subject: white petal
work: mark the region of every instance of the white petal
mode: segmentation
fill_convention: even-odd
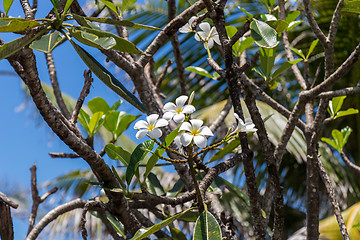
[[[184,106],[186,101],[187,101],[188,97],[184,95],[181,96],[176,99],[176,105],[177,107],[181,107]]]
[[[206,33],[206,37],[208,37],[210,33],[211,28],[209,23],[205,22],[199,24],[199,28],[205,32]]]
[[[207,140],[206,137],[198,135],[199,136],[195,136],[194,139],[194,143],[200,148],[205,148],[207,144]]]
[[[148,124],[147,122],[143,120],[139,120],[139,121],[135,123],[134,128],[135,129],[140,129],[144,128],[146,129],[148,128]]]
[[[149,132],[150,137],[153,138],[158,138],[162,136],[162,131],[160,129],[156,128],[154,130]]]
[[[182,111],[183,113],[190,114],[194,112],[195,112],[196,109],[195,108],[193,105],[185,105]]]
[[[145,137],[148,132],[148,130],[139,130],[136,134],[136,138],[139,139],[143,138],[144,137]]]
[[[193,22],[197,17],[195,16],[193,16],[189,19],[188,24],[190,25],[190,29]]]
[[[193,138],[193,135],[187,133],[183,133],[180,138],[180,141],[182,145],[186,147],[187,146],[190,144]]]
[[[170,121],[173,117],[175,114],[176,113],[170,112],[165,112],[163,116],[163,118],[167,120],[168,121]]]
[[[213,134],[211,130],[206,126],[204,126],[200,128],[199,131],[199,135],[208,136],[213,136]]]
[[[163,127],[168,125],[168,121],[165,119],[162,118],[158,120],[155,125],[155,128],[158,128]]]
[[[196,129],[200,129],[201,125],[202,127],[203,121],[199,119],[191,119],[190,121],[192,125],[193,128]]]
[[[185,119],[185,114],[181,113],[182,114],[175,114],[173,118],[173,119],[176,123],[180,123],[184,121]]]
[[[205,40],[206,39],[208,35],[204,32],[202,31],[201,31],[197,32],[197,34],[195,35],[195,39],[198,41],[203,41],[203,38]]]
[[[158,119],[159,115],[157,114],[152,114],[146,117],[147,122],[148,120],[149,125],[153,125],[155,124],[157,119]]]
[[[165,104],[163,108],[164,111],[166,112],[171,111],[175,111],[176,107],[176,105],[174,103],[170,102],[169,102]]]
[[[182,123],[182,124],[179,130],[179,131],[184,130],[191,131],[191,124],[187,122],[186,122]]]
[[[219,36],[220,35],[216,34],[212,36],[212,39],[219,45],[221,45],[220,41]]]
[[[195,40],[200,41],[202,41],[199,36],[197,32],[194,36],[195,38]]]
[[[186,23],[183,27],[179,28],[179,32],[183,33],[187,33],[190,32],[191,25],[190,27],[189,23]]]
[[[211,49],[213,47],[214,43],[213,39],[211,38],[210,38],[207,43],[208,44],[208,48]]]

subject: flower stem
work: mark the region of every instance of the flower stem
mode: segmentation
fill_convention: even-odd
[[[199,212],[202,213],[205,209],[204,203],[199,186],[199,185],[196,178],[196,172],[195,172],[193,159],[192,152],[193,147],[192,144],[191,144],[188,149],[188,162],[190,170],[191,175],[195,186],[196,194],[199,207]]]

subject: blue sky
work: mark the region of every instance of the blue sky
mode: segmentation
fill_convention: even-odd
[[[0,149],[1,153],[0,158],[1,165],[0,170],[0,191],[5,193],[15,189],[14,188],[30,191],[30,172],[29,168],[36,162],[38,168],[37,175],[39,184],[47,180],[52,179],[70,171],[77,169],[88,169],[87,163],[80,159],[53,159],[49,157],[48,152],[71,152],[71,150],[54,135],[51,130],[41,118],[31,100],[26,99],[26,95],[22,87],[20,78],[14,75],[7,75],[8,72],[15,73],[6,59],[0,62],[0,81],[3,87],[0,90],[1,112],[0,123],[2,127],[0,142]],[[55,63],[61,90],[66,93],[75,98],[79,96],[84,81],[83,76],[83,71],[87,68],[68,42],[53,51]],[[94,75],[94,82],[86,101],[98,96],[107,100],[110,105],[120,98],[99,80]],[[36,54],[40,78],[43,82],[50,83],[45,60],[44,54],[38,51]],[[27,228],[27,221],[14,220],[15,239],[23,239]],[[38,18],[44,17],[51,9],[50,1],[39,1],[39,9],[37,15]],[[9,15],[15,17],[23,14],[18,1],[14,1],[14,4],[10,10]],[[119,109],[135,115],[140,113],[129,105],[129,104],[123,103]],[[6,42],[14,38],[14,35],[1,33],[0,37]],[[100,56],[97,51],[92,51],[93,55],[100,62],[104,62],[104,58],[97,58]],[[110,67],[110,71],[114,73],[116,68]],[[124,78],[124,76],[115,75],[119,78]],[[78,1],[82,4],[86,1]],[[1,4],[0,9],[4,9]],[[130,134],[135,133],[132,130]]]

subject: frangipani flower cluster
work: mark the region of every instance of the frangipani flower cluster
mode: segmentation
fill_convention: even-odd
[[[192,29],[192,25],[196,17],[194,16],[189,19],[189,21],[184,26],[179,29],[180,32],[183,33],[196,32],[195,37],[196,41],[203,41],[204,43],[204,47],[207,49],[211,49],[213,46],[215,41],[219,46],[221,44],[220,41],[218,33],[215,27],[211,27],[209,23],[205,22],[199,24],[199,29],[200,27],[201,31],[195,31]]]
[[[190,104],[186,104],[189,98],[185,95],[178,97],[175,101],[175,103],[169,102],[164,105],[164,115],[160,119],[158,114],[152,114],[146,117],[146,121],[140,119],[133,128],[138,130],[135,138],[140,139],[147,135],[152,139],[160,138],[162,135],[161,127],[168,126],[168,122],[172,120],[180,125],[179,131],[184,131],[175,138],[174,142],[179,148],[182,146],[187,147],[192,143],[201,148],[205,148],[207,145],[207,138],[213,136],[212,131],[207,126],[203,126],[203,121],[199,119],[192,119],[188,120],[187,116],[195,112],[195,107]],[[249,120],[244,121],[235,113],[234,113],[237,123],[235,129],[231,134],[242,132],[248,133],[257,131],[254,124]]]

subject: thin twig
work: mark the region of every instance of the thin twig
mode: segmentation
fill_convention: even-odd
[[[30,214],[29,221],[28,234],[30,233],[33,228],[36,218],[39,205],[47,199],[51,194],[55,193],[58,189],[57,187],[52,188],[51,190],[46,193],[41,197],[39,196],[37,186],[36,166],[35,164],[30,168],[31,174],[31,190],[33,203],[32,205],[32,209]]]
[[[229,113],[229,112],[232,107],[232,105],[231,98],[229,97],[224,107],[217,118],[212,122],[209,128],[210,128],[210,130],[214,132],[220,125],[220,124],[224,122],[225,119]]]
[[[55,67],[54,61],[52,53],[45,53],[46,60],[49,74],[53,90],[54,95],[56,100],[56,102],[60,109],[63,115],[68,119],[70,119],[71,115],[67,108],[61,93],[60,88],[57,77],[57,73]]]
[[[170,67],[172,63],[173,62],[169,59],[166,64],[164,68],[163,72],[159,77],[156,83],[155,82],[155,86],[158,90],[161,86],[161,84],[163,80],[164,80],[167,73],[169,67]]]
[[[93,81],[90,70],[85,70],[84,73],[84,78],[85,80],[83,88],[77,101],[71,117],[71,121],[74,125],[77,121],[77,118],[84,101],[87,95],[89,94],[90,90],[91,84]]]
[[[342,151],[341,156],[347,166],[353,170],[357,175],[360,175],[360,166],[358,166],[351,162],[350,160],[344,152],[343,153]]]
[[[58,153],[50,152],[49,155],[53,158],[79,158],[81,157],[77,154],[69,153]]]
[[[318,156],[317,158],[317,162],[320,175],[325,185],[325,187],[328,193],[334,212],[335,215],[340,228],[340,231],[342,235],[344,240],[348,240],[350,239],[348,234],[344,220],[341,214],[341,210],[339,206],[339,204],[336,197],[334,187],[325,169],[323,164],[319,158]]]
[[[17,209],[19,206],[20,205],[16,203],[7,197],[4,193],[0,192],[0,201],[1,201],[5,203],[13,208]]]

